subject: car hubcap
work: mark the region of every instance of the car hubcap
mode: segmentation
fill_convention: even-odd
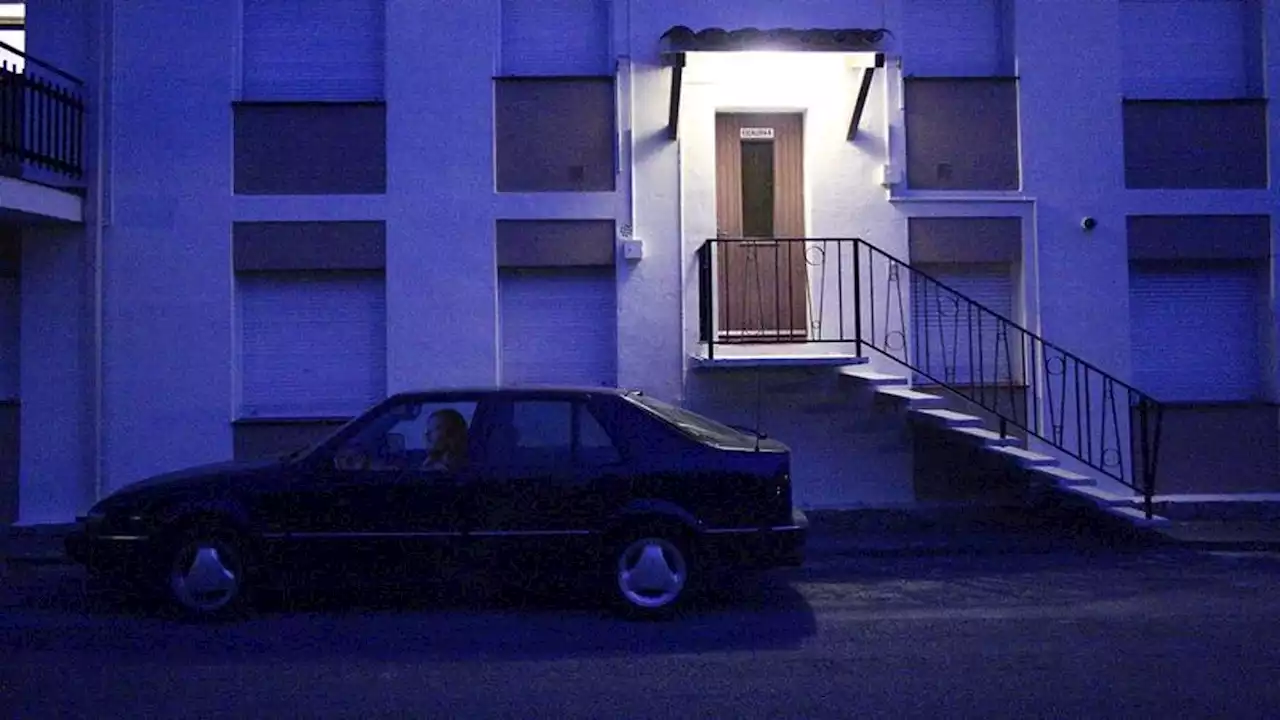
[[[177,558],[171,576],[171,586],[177,599],[188,608],[204,611],[218,610],[233,600],[239,588],[239,579],[234,562],[230,561],[231,553],[211,543],[198,543],[187,547]]]
[[[687,576],[687,568],[685,559],[679,548],[669,541],[658,538],[644,538],[636,541],[629,545],[619,558],[617,579],[621,591],[626,599],[634,605],[646,608],[660,608],[674,601],[683,590]]]

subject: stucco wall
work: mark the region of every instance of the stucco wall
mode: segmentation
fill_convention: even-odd
[[[75,226],[26,227],[23,232],[19,373],[22,410],[20,415],[19,520],[24,523],[60,522],[68,519],[66,511],[81,506],[92,496],[86,464],[86,364],[80,347],[84,337],[83,232]]]
[[[28,279],[21,284],[20,394],[23,403],[32,404],[13,417],[18,423],[18,521],[25,524],[65,521],[93,500],[92,367],[89,360],[91,322],[89,242],[88,225],[53,223],[26,224],[20,231],[23,248],[20,273]],[[32,4],[27,8],[26,51],[91,83],[94,75],[96,46],[91,40],[91,31],[98,18],[94,7],[84,0],[53,0]],[[87,129],[86,172],[91,175],[98,164],[91,129]],[[79,207],[87,218],[97,207],[63,194],[57,203],[67,208]],[[86,127],[91,128],[96,111],[91,84],[87,90],[76,89],[88,104]],[[64,183],[66,177],[31,171],[26,176],[37,180]],[[40,188],[38,195],[52,192]]]
[[[493,220],[493,87],[499,35],[498,3],[443,3],[428,10],[413,0],[389,0],[387,8],[388,58],[413,58],[425,48],[449,60],[447,72],[429,72],[419,63],[388,61],[386,83],[388,106],[387,282],[388,390],[392,392],[415,386],[485,384],[493,382],[497,371],[495,226]]]
[[[845,507],[855,505],[887,507],[909,506],[917,501],[912,475],[911,430],[902,414],[891,405],[876,400],[873,392],[825,368],[763,369],[759,371],[725,370],[700,370],[688,380],[686,402],[690,408],[730,423],[760,429],[791,447],[794,502],[805,508]]]
[[[231,198],[232,98],[236,18],[233,2],[199,6],[155,0],[115,4],[111,152],[111,221],[104,238],[104,489],[108,491],[147,475],[194,463],[221,460],[231,454],[232,349]]]

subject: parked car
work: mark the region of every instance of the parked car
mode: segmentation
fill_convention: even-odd
[[[503,389],[406,393],[389,397],[311,447],[277,459],[202,466],[141,481],[118,491],[94,505],[67,540],[69,555],[105,581],[131,580],[192,617],[223,615],[243,608],[253,588],[333,572],[362,575],[389,572],[409,578],[459,565],[522,581],[560,570],[599,589],[612,607],[634,618],[666,616],[723,574],[802,564],[808,521],[793,505],[788,446],[750,431],[734,428],[639,393],[613,389]]]

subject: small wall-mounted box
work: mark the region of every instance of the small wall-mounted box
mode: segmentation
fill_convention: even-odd
[[[639,260],[643,257],[644,251],[643,241],[635,239],[626,239],[621,241],[621,252],[624,259],[631,261]]]
[[[897,166],[893,164],[882,164],[879,169],[879,184],[885,188],[889,188],[901,183],[901,179],[900,172]]]

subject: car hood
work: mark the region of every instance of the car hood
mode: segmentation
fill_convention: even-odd
[[[280,468],[283,464],[283,460],[276,458],[262,460],[244,461],[227,461],[194,466],[150,477],[127,485],[112,493],[108,500],[116,500],[154,492],[158,492],[235,484],[241,478]]]

